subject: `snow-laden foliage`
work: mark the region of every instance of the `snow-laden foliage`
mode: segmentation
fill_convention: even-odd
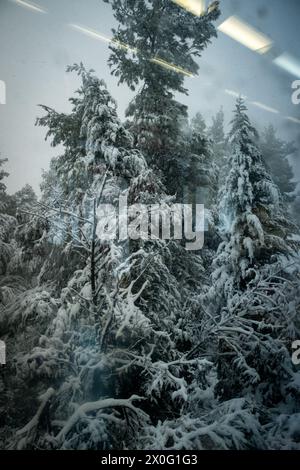
[[[274,184],[265,167],[255,144],[256,132],[249,121],[243,101],[238,99],[230,136],[233,152],[230,162],[231,168],[222,191],[223,197],[221,204],[222,212],[227,218],[227,225],[222,227],[224,240],[220,245],[213,264],[212,285],[202,299],[209,304],[203,310],[198,351],[203,351],[209,343],[208,354],[215,355],[218,379],[214,393],[223,400],[231,400],[240,397],[250,397],[256,410],[255,414],[266,436],[265,446],[276,449],[282,432],[278,415],[291,413],[290,422],[296,422],[299,410],[299,401],[296,397],[295,378],[296,371],[291,360],[291,345],[299,335],[299,314],[300,296],[298,277],[300,268],[296,245],[291,242],[291,234],[295,227],[283,214],[284,206],[280,197],[280,192]],[[289,432],[290,447],[297,441],[297,433]],[[269,429],[274,435],[269,436]]]
[[[283,253],[291,253],[292,249],[289,245],[288,238],[292,225],[284,215],[280,192],[268,173],[256,144],[257,131],[250,123],[243,100],[239,98],[237,103],[231,131],[229,135],[232,148],[232,154],[230,160],[230,170],[222,191],[223,195],[220,203],[221,221],[223,225],[224,240],[220,245],[214,264],[212,294],[230,299],[236,288],[243,289],[258,276],[259,267],[268,262],[276,261],[276,255]]]
[[[165,193],[161,182],[147,164],[141,152],[133,148],[131,134],[125,130],[117,117],[115,104],[108,93],[105,84],[80,65],[68,69],[81,75],[82,85],[70,116],[58,116],[54,110],[45,107],[48,114],[37,122],[48,126],[53,145],[64,143],[65,153],[51,162],[51,174],[44,176],[44,195],[32,213],[33,219],[48,223],[44,238],[58,247],[62,254],[77,253],[82,265],[75,269],[70,265],[67,285],[61,290],[59,299],[53,300],[50,293],[37,292],[37,298],[30,294],[30,305],[18,298],[6,308],[5,320],[12,330],[14,324],[23,331],[31,326],[31,316],[35,311],[42,328],[38,341],[32,341],[32,349],[15,356],[23,381],[37,381],[37,414],[17,431],[13,446],[20,448],[101,448],[137,446],[140,435],[145,433],[152,417],[154,407],[161,407],[169,417],[188,400],[188,393],[194,374],[207,370],[207,360],[185,360],[185,353],[191,349],[196,306],[197,280],[204,270],[199,255],[190,255],[179,242],[133,240],[120,242],[99,240],[96,234],[98,218],[96,209],[99,203],[115,204],[120,195],[126,196],[129,204],[135,203],[152,204],[173,201]],[[81,160],[78,170],[78,185],[74,185],[74,174],[67,171],[73,160]],[[50,256],[38,277],[40,284],[54,259]],[[56,198],[50,187],[53,182],[63,198]],[[56,238],[52,238],[54,232],[50,227],[56,227]]]
[[[294,179],[293,171],[288,159],[291,156],[295,154],[297,149],[293,143],[289,143],[282,141],[277,137],[275,128],[270,125],[264,129],[260,145],[263,158],[274,181],[278,186],[283,196],[286,201],[292,201],[295,197],[295,190],[297,185]]]
[[[145,437],[143,443],[147,449],[164,450],[226,450],[230,449],[239,450],[248,449],[252,446],[258,447],[262,449],[264,446],[261,436],[262,429],[258,421],[255,416],[255,410],[251,404],[246,399],[240,398],[219,403],[215,403],[215,407],[202,417],[199,411],[188,414],[183,414],[179,418],[172,421],[168,421],[160,422],[155,426],[149,428],[149,435]]]
[[[114,73],[132,88],[141,83],[141,88],[127,110],[127,122],[123,125],[117,115],[117,107],[104,82],[81,64],[68,67],[68,72],[75,72],[81,82],[69,113],[60,113],[46,106],[41,107],[45,115],[37,119],[37,124],[47,129],[46,137],[59,152],[43,175],[39,200],[28,185],[10,197],[2,181],[8,175],[0,168],[0,336],[6,343],[9,360],[0,376],[0,447],[11,449],[159,449],[163,450],[262,449],[299,449],[300,415],[299,389],[300,375],[291,358],[292,343],[300,337],[299,313],[300,295],[299,228],[289,220],[286,194],[290,172],[275,183],[264,161],[267,144],[259,149],[257,132],[250,122],[242,99],[238,99],[229,137],[224,135],[224,113],[220,110],[209,129],[199,112],[189,121],[186,107],[175,99],[176,92],[185,92],[183,79],[186,72],[198,73],[195,60],[216,33],[213,24],[219,14],[217,1],[199,18],[167,0],[135,1],[109,0],[119,25],[113,33],[110,62]],[[202,252],[185,251],[183,240],[103,239],[98,228],[103,222],[99,204],[109,204],[117,209],[120,196],[129,204],[159,204],[168,209],[172,202],[206,203],[206,240]],[[279,155],[289,150],[281,145]]]
[[[7,271],[7,266],[12,255],[13,251],[13,247],[11,243],[11,239],[16,225],[16,220],[6,212],[7,208],[8,197],[6,191],[6,186],[3,181],[9,174],[1,168],[7,161],[7,159],[0,159],[0,272],[0,276],[5,275]]]

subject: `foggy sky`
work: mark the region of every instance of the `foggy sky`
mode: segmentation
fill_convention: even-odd
[[[44,141],[45,129],[35,127],[35,119],[42,114],[36,105],[45,104],[63,113],[71,110],[68,99],[79,85],[77,77],[65,73],[66,65],[82,61],[86,67],[95,69],[98,76],[106,81],[109,90],[118,103],[119,115],[123,119],[125,109],[133,95],[125,85],[118,86],[117,79],[111,76],[107,61],[109,54],[108,44],[86,36],[68,26],[73,23],[96,30],[107,36],[111,36],[111,28],[115,25],[110,6],[101,0],[35,0],[36,4],[47,10],[47,14],[37,13],[22,7],[11,0],[0,0],[0,80],[6,81],[7,93],[7,105],[0,105],[0,157],[10,159],[7,168],[10,173],[7,183],[9,192],[14,192],[29,182],[38,191],[41,178],[41,168],[47,169],[51,157],[59,154],[59,149],[51,148],[49,142]],[[250,99],[280,110],[280,115],[272,114],[249,105],[249,114],[255,124],[260,128],[272,123],[278,128],[280,137],[297,141],[300,149],[300,125],[284,120],[282,116],[293,116],[300,119],[300,107],[291,103],[291,84],[295,78],[275,66],[268,57],[254,53],[220,32],[199,60],[200,68],[199,77],[186,79],[189,96],[180,95],[176,98],[188,105],[191,116],[200,110],[209,124],[212,116],[223,105],[227,123],[231,118],[235,98],[227,95],[223,90],[230,89],[245,95]],[[286,52],[300,58],[299,26],[300,4],[299,0],[221,0],[222,15],[217,25],[233,14],[237,15],[272,38],[279,53]],[[300,180],[300,152],[294,160],[295,172]]]

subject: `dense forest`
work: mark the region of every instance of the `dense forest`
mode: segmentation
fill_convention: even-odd
[[[297,150],[293,143],[280,140],[277,130],[266,122],[266,129],[256,129],[249,117],[245,101],[238,97],[231,117],[218,110],[211,122],[205,122],[200,110],[193,118],[178,97],[189,92],[184,85],[185,69],[197,75],[202,51],[217,39],[215,22],[220,14],[217,1],[199,18],[167,0],[108,0],[119,26],[113,32],[109,64],[112,74],[136,93],[128,106],[124,123],[117,115],[117,105],[104,82],[81,63],[68,66],[68,72],[79,76],[80,88],[70,100],[73,110],[68,114],[56,112],[47,102],[35,124],[42,127],[56,154],[43,174],[39,198],[28,184],[12,196],[6,191],[6,154],[0,161],[0,337],[6,344],[7,364],[0,366],[0,449],[300,449],[300,369],[292,360],[293,342],[300,339],[300,262],[299,195],[289,159]],[[205,241],[202,250],[187,251],[183,240],[164,239],[102,240],[97,236],[98,205],[115,204],[122,195],[132,204],[205,204]],[[178,69],[161,65],[176,64]]]

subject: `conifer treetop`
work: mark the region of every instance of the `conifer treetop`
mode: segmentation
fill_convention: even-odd
[[[133,91],[139,82],[145,82],[150,86],[159,87],[181,92],[186,92],[183,86],[184,75],[173,70],[163,67],[157,63],[153,63],[152,59],[158,59],[177,66],[188,71],[193,74],[197,74],[199,67],[195,60],[216,34],[216,30],[213,23],[218,17],[220,13],[218,8],[204,14],[200,17],[196,16],[169,0],[102,0],[112,5],[114,15],[119,24],[117,28],[113,30],[114,40],[118,45],[111,45],[112,52],[109,62],[115,75],[119,78],[120,82],[125,82]]]

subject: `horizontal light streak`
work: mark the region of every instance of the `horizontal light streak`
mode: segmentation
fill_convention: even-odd
[[[247,98],[247,96],[243,95],[242,94],[237,92],[233,90],[228,89],[224,89],[225,93],[236,98],[242,97],[245,101]]]
[[[130,46],[117,40],[110,38],[91,29],[80,26],[76,24],[70,24],[69,26],[74,29],[87,35],[93,38],[116,46],[127,50],[133,53],[138,53],[137,49]],[[184,75],[190,77],[195,77],[192,73],[180,67],[170,63],[158,57],[154,57],[156,58],[150,59],[151,62],[159,65],[167,69]]]
[[[39,6],[33,3],[22,0],[13,0],[15,3],[21,6],[32,10],[36,12],[42,13],[46,13],[48,12]]]
[[[276,109],[266,105],[260,102],[256,101],[249,101],[246,96],[233,90],[227,89],[225,89],[224,92],[230,96],[237,98],[241,97],[242,98],[250,104],[259,108],[265,111],[275,114],[280,114],[280,112]]]
[[[283,53],[283,54],[276,58],[273,61],[276,65],[297,78],[300,78],[300,64],[299,60],[287,53]]]
[[[149,60],[151,61],[151,62],[159,65],[169,70],[176,71],[174,72],[180,73],[189,77],[194,77],[194,75],[190,72],[180,67],[165,61],[159,58],[154,58]]]
[[[96,39],[109,43],[111,42],[111,38],[109,38],[97,32],[87,28],[74,24],[70,24],[69,26],[95,39]]]
[[[219,30],[233,39],[252,50],[261,54],[268,52],[271,48],[273,43],[268,37],[261,33],[251,26],[246,23],[235,16],[231,16],[218,27],[218,31]]]
[[[79,25],[74,24],[70,24],[69,26],[95,39],[100,40],[104,42],[112,44],[124,49],[128,50],[131,52],[137,52],[137,49],[133,48],[128,45],[121,42],[105,36],[91,29],[79,26]]]
[[[300,119],[295,118],[290,116],[286,116],[285,119],[290,121],[294,123],[300,124]]]
[[[249,103],[265,111],[275,114],[279,114],[281,113],[277,110],[262,103],[256,101],[252,101]]]
[[[128,45],[117,40],[112,39],[111,42],[112,44],[129,51],[133,53],[137,53],[138,52],[136,48],[133,48]]]

